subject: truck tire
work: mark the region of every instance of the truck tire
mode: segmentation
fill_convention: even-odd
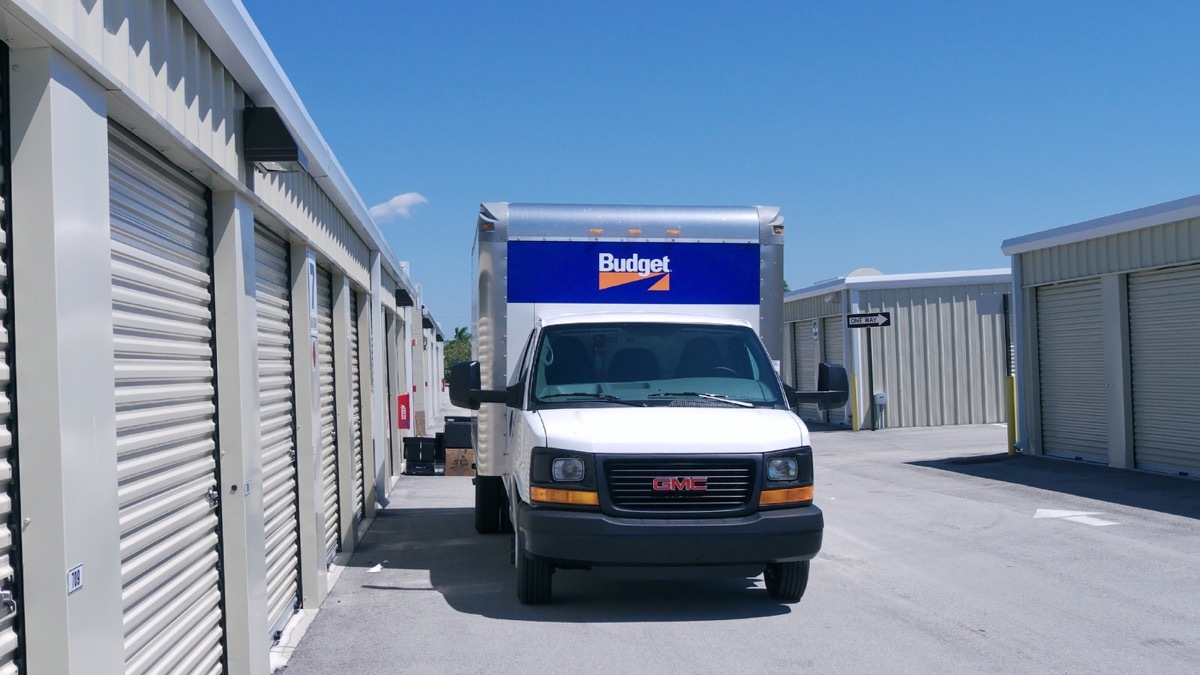
[[[515,551],[517,582],[517,597],[521,604],[528,605],[538,605],[547,603],[551,599],[553,565],[536,557],[531,557],[525,549],[524,537],[519,526],[515,533]]]
[[[764,577],[766,588],[771,598],[787,603],[795,603],[801,599],[806,589],[809,577],[810,561],[805,561],[774,563],[768,564],[764,572]]]
[[[486,476],[477,476],[475,480],[475,530],[481,534],[493,534],[501,531],[501,513],[504,493],[503,482],[500,477]]]

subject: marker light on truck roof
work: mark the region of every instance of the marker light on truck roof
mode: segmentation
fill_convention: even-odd
[[[530,497],[532,501],[543,503],[595,506],[599,504],[598,492],[592,491],[554,489],[530,486]]]
[[[642,234],[642,230],[640,229],[628,229],[627,233],[631,236],[637,236]]]
[[[805,502],[811,502],[813,498],[814,490],[813,486],[805,486],[803,487],[768,490],[762,490],[760,498],[760,506],[777,505]]]
[[[678,236],[681,232],[681,230],[677,229],[669,229],[666,231],[668,235],[673,236]]]
[[[594,228],[589,230],[589,234],[593,236],[599,236],[603,234],[605,230],[597,228]]]

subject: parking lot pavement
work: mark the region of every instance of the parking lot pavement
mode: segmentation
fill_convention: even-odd
[[[521,673],[530,671],[636,673],[685,668],[693,672],[1096,672],[1200,672],[1200,495],[1196,481],[1004,453],[1003,426],[858,431],[814,429],[817,501],[826,514],[825,546],[813,565],[808,594],[796,606],[770,601],[759,579],[655,582],[605,580],[583,571],[557,571],[552,604],[525,608],[516,602],[507,535],[478,536],[473,529],[470,478],[402,476],[286,666],[286,673]]]

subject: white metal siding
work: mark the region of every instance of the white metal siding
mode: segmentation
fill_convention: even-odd
[[[318,363],[320,424],[321,430],[321,469],[323,481],[323,492],[325,535],[327,558],[331,561],[339,546],[339,507],[336,426],[336,407],[333,344],[332,275],[326,268],[318,264],[317,274]]]
[[[206,192],[201,185],[114,126],[110,135],[111,220],[119,514],[126,672],[221,672],[223,645],[216,434],[211,262]]]
[[[358,317],[359,309],[358,292],[352,288],[350,292],[350,327],[348,340],[350,344],[351,414],[351,426],[353,442],[355,515],[356,520],[363,516],[365,505],[365,484],[362,427],[361,389],[359,335],[359,322]]]
[[[849,368],[845,357],[844,334],[844,324],[846,320],[844,315],[823,318],[822,333],[822,362],[845,365]],[[842,424],[845,420],[846,410],[844,406],[828,410],[826,420],[831,423]]]
[[[69,46],[87,54],[94,62],[101,64],[108,75],[125,85],[136,100],[146,105],[158,118],[232,175],[239,176],[242,171],[237,140],[245,93],[172,0],[110,0],[103,2],[76,0],[34,0],[29,4],[72,41]]]
[[[14,410],[10,396],[13,389],[12,364],[11,322],[9,295],[11,287],[8,244],[9,224],[5,199],[0,199],[0,588],[13,594],[13,604],[0,607],[0,674],[17,673],[19,605],[22,595],[17,576],[18,551],[12,526],[18,520],[14,507],[16,486],[13,481],[16,450],[14,444]],[[0,47],[0,92],[0,104],[7,104],[8,100],[4,68],[8,62],[7,49]],[[0,195],[7,195],[8,166],[2,166],[0,170]],[[8,137],[3,131],[8,125],[8,110],[0,110],[0,142]],[[0,157],[7,157],[7,149],[0,146]]]
[[[891,314],[892,326],[869,329],[872,342],[876,391],[886,393],[888,399],[880,418],[886,427],[930,426],[995,423],[1004,420],[1002,389],[1005,364],[1002,314],[980,315],[978,298],[1008,292],[1008,284],[965,284],[941,286],[922,286],[864,291],[860,297],[861,312],[887,311]]]
[[[1037,288],[1036,294],[1037,329],[1041,414],[1041,446],[1045,455],[1107,463],[1106,384],[1100,283],[1098,279]]]
[[[1132,393],[1135,467],[1142,469],[1200,476],[1200,359],[1200,264],[1129,275],[1128,294],[1130,333],[1130,364]]]
[[[271,208],[309,240],[312,246],[336,267],[340,267],[346,277],[361,287],[370,287],[370,248],[316,180],[307,172],[257,174],[253,190]]]
[[[263,501],[265,529],[268,612],[268,633],[274,641],[297,606],[299,594],[299,534],[292,352],[289,252],[287,242],[259,225],[255,227],[255,266],[262,467]]]

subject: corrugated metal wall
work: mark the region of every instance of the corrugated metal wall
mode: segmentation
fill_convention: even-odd
[[[18,660],[20,612],[24,594],[19,581],[19,548],[16,541],[17,533],[13,527],[19,521],[16,509],[16,484],[13,479],[16,460],[14,437],[15,412],[12,397],[15,387],[13,376],[12,316],[10,312],[12,286],[9,243],[10,223],[8,212],[9,151],[7,147],[0,147],[0,591],[8,591],[11,604],[0,605],[0,673],[16,673]],[[8,106],[7,78],[8,49],[0,45],[0,106]],[[8,142],[9,115],[7,108],[0,108],[0,141]]]
[[[319,251],[348,278],[361,287],[370,288],[370,249],[312,176],[305,172],[258,174],[254,183],[254,191],[271,208],[312,240],[314,248]]]
[[[1003,382],[1005,377],[1003,315],[980,315],[976,302],[979,296],[1010,292],[1010,284],[969,284],[860,291],[859,302],[861,312],[886,311],[892,314],[892,326],[871,329],[875,391],[887,393],[888,401],[882,417],[888,427],[928,426],[993,423],[1004,421]],[[865,386],[865,375],[858,380]]]
[[[33,9],[41,11],[47,19],[142,101],[169,126],[234,177],[243,174],[235,133],[240,129],[245,93],[171,0],[110,0],[87,2],[76,0],[29,0]]]
[[[1200,260],[1200,219],[1192,219],[1066,245],[1051,247],[1019,254],[1024,286],[1033,286],[1112,273],[1128,272],[1155,268]]]
[[[844,290],[832,290],[816,296],[786,300],[784,308],[784,322],[792,322],[842,314]]]

